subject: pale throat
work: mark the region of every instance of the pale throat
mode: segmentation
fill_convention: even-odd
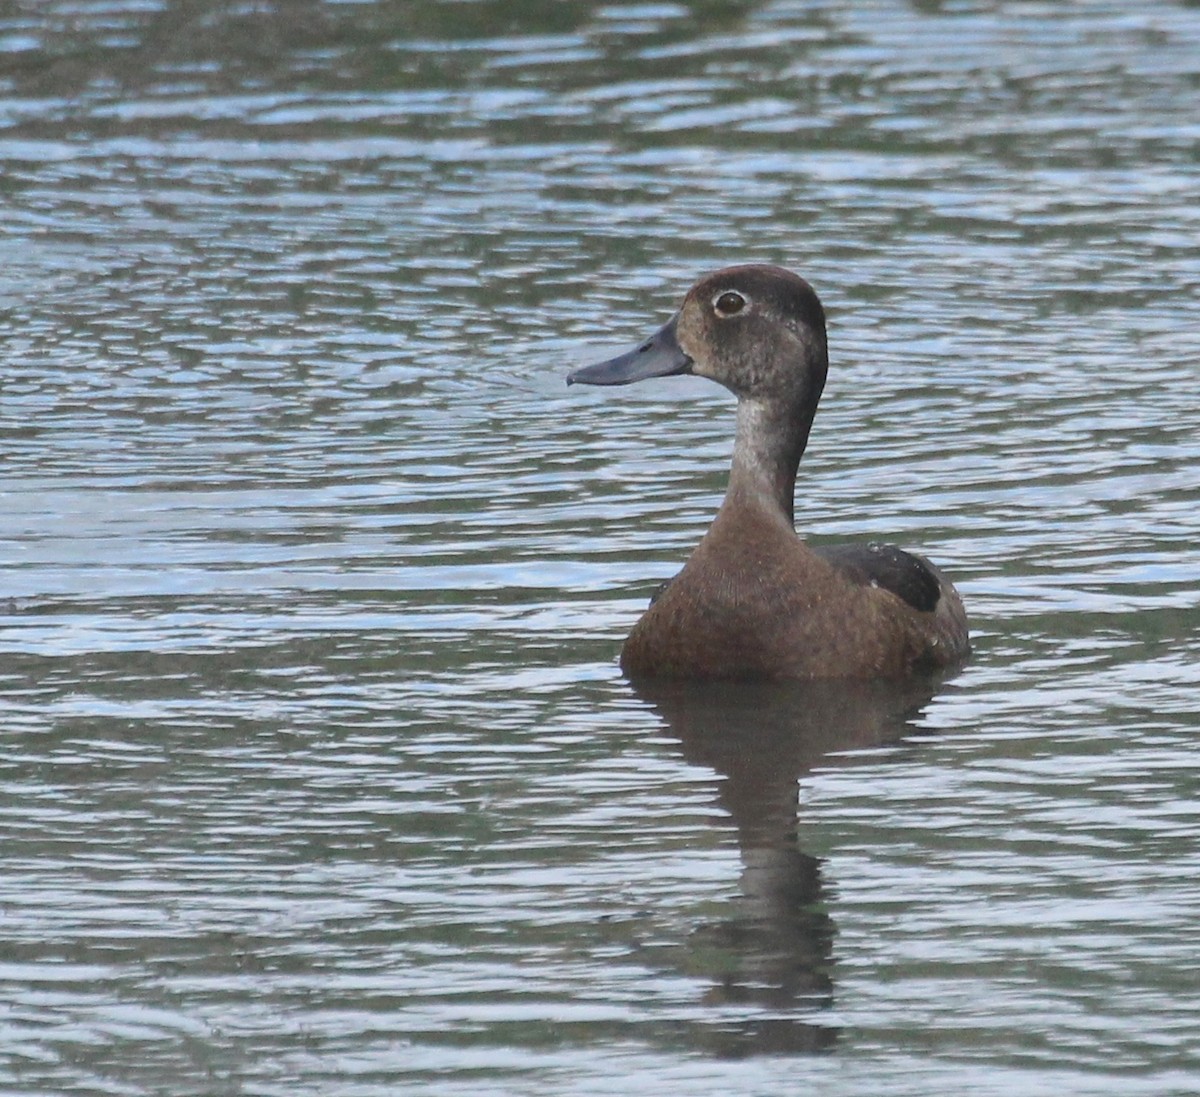
[[[743,397],[737,405],[736,436],[726,501],[752,503],[779,512],[792,526],[794,491],[797,469],[807,441],[815,408],[805,408],[802,401],[794,404]]]

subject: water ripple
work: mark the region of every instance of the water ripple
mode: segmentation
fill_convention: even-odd
[[[773,1093],[803,1082],[826,1093],[1193,1093],[1199,1070],[1189,929],[1197,920],[1196,597],[1195,88],[1200,29],[1188,5],[624,4],[361,4],[213,8],[111,1],[0,14],[4,220],[0,289],[3,544],[0,801],[0,1083],[27,1092],[472,1093]],[[697,272],[744,258],[788,263],[813,280],[829,308],[832,368],[796,499],[798,523],[813,540],[887,539],[926,549],[955,576],[972,612],[976,659],[934,698],[796,709],[769,695],[733,709],[728,736],[695,735],[721,704],[634,695],[614,668],[619,642],[659,581],[675,572],[719,504],[731,445],[731,400],[685,377],[604,393],[564,388],[569,369],[632,344],[668,316]],[[799,843],[780,842],[800,786]]]

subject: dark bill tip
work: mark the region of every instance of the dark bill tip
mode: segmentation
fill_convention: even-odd
[[[581,368],[568,375],[566,384],[617,385],[628,384],[648,378],[666,376],[689,372],[693,362],[680,347],[676,338],[677,316],[646,341],[630,352],[606,361]]]

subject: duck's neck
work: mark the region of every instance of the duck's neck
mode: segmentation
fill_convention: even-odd
[[[776,511],[785,518],[789,526],[793,525],[793,505],[796,474],[811,428],[815,407],[784,405],[744,398],[738,402],[736,437],[726,501],[731,503],[750,504]]]

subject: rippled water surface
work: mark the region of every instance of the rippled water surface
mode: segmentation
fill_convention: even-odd
[[[0,4],[0,728],[0,1090],[25,1094],[323,1094],[1192,1094],[1200,1090],[1200,429],[1200,8],[1188,3],[799,2],[267,3],[104,0]],[[964,673],[939,688],[631,689],[614,665],[620,642],[657,583],[676,571],[719,503],[731,445],[731,399],[699,380],[674,378],[621,390],[565,389],[567,370],[633,343],[664,320],[698,273],[741,259],[786,263],[813,281],[830,311],[832,372],[799,483],[797,525],[815,540],[884,539],[925,549],[955,577],[971,610],[977,653]]]

